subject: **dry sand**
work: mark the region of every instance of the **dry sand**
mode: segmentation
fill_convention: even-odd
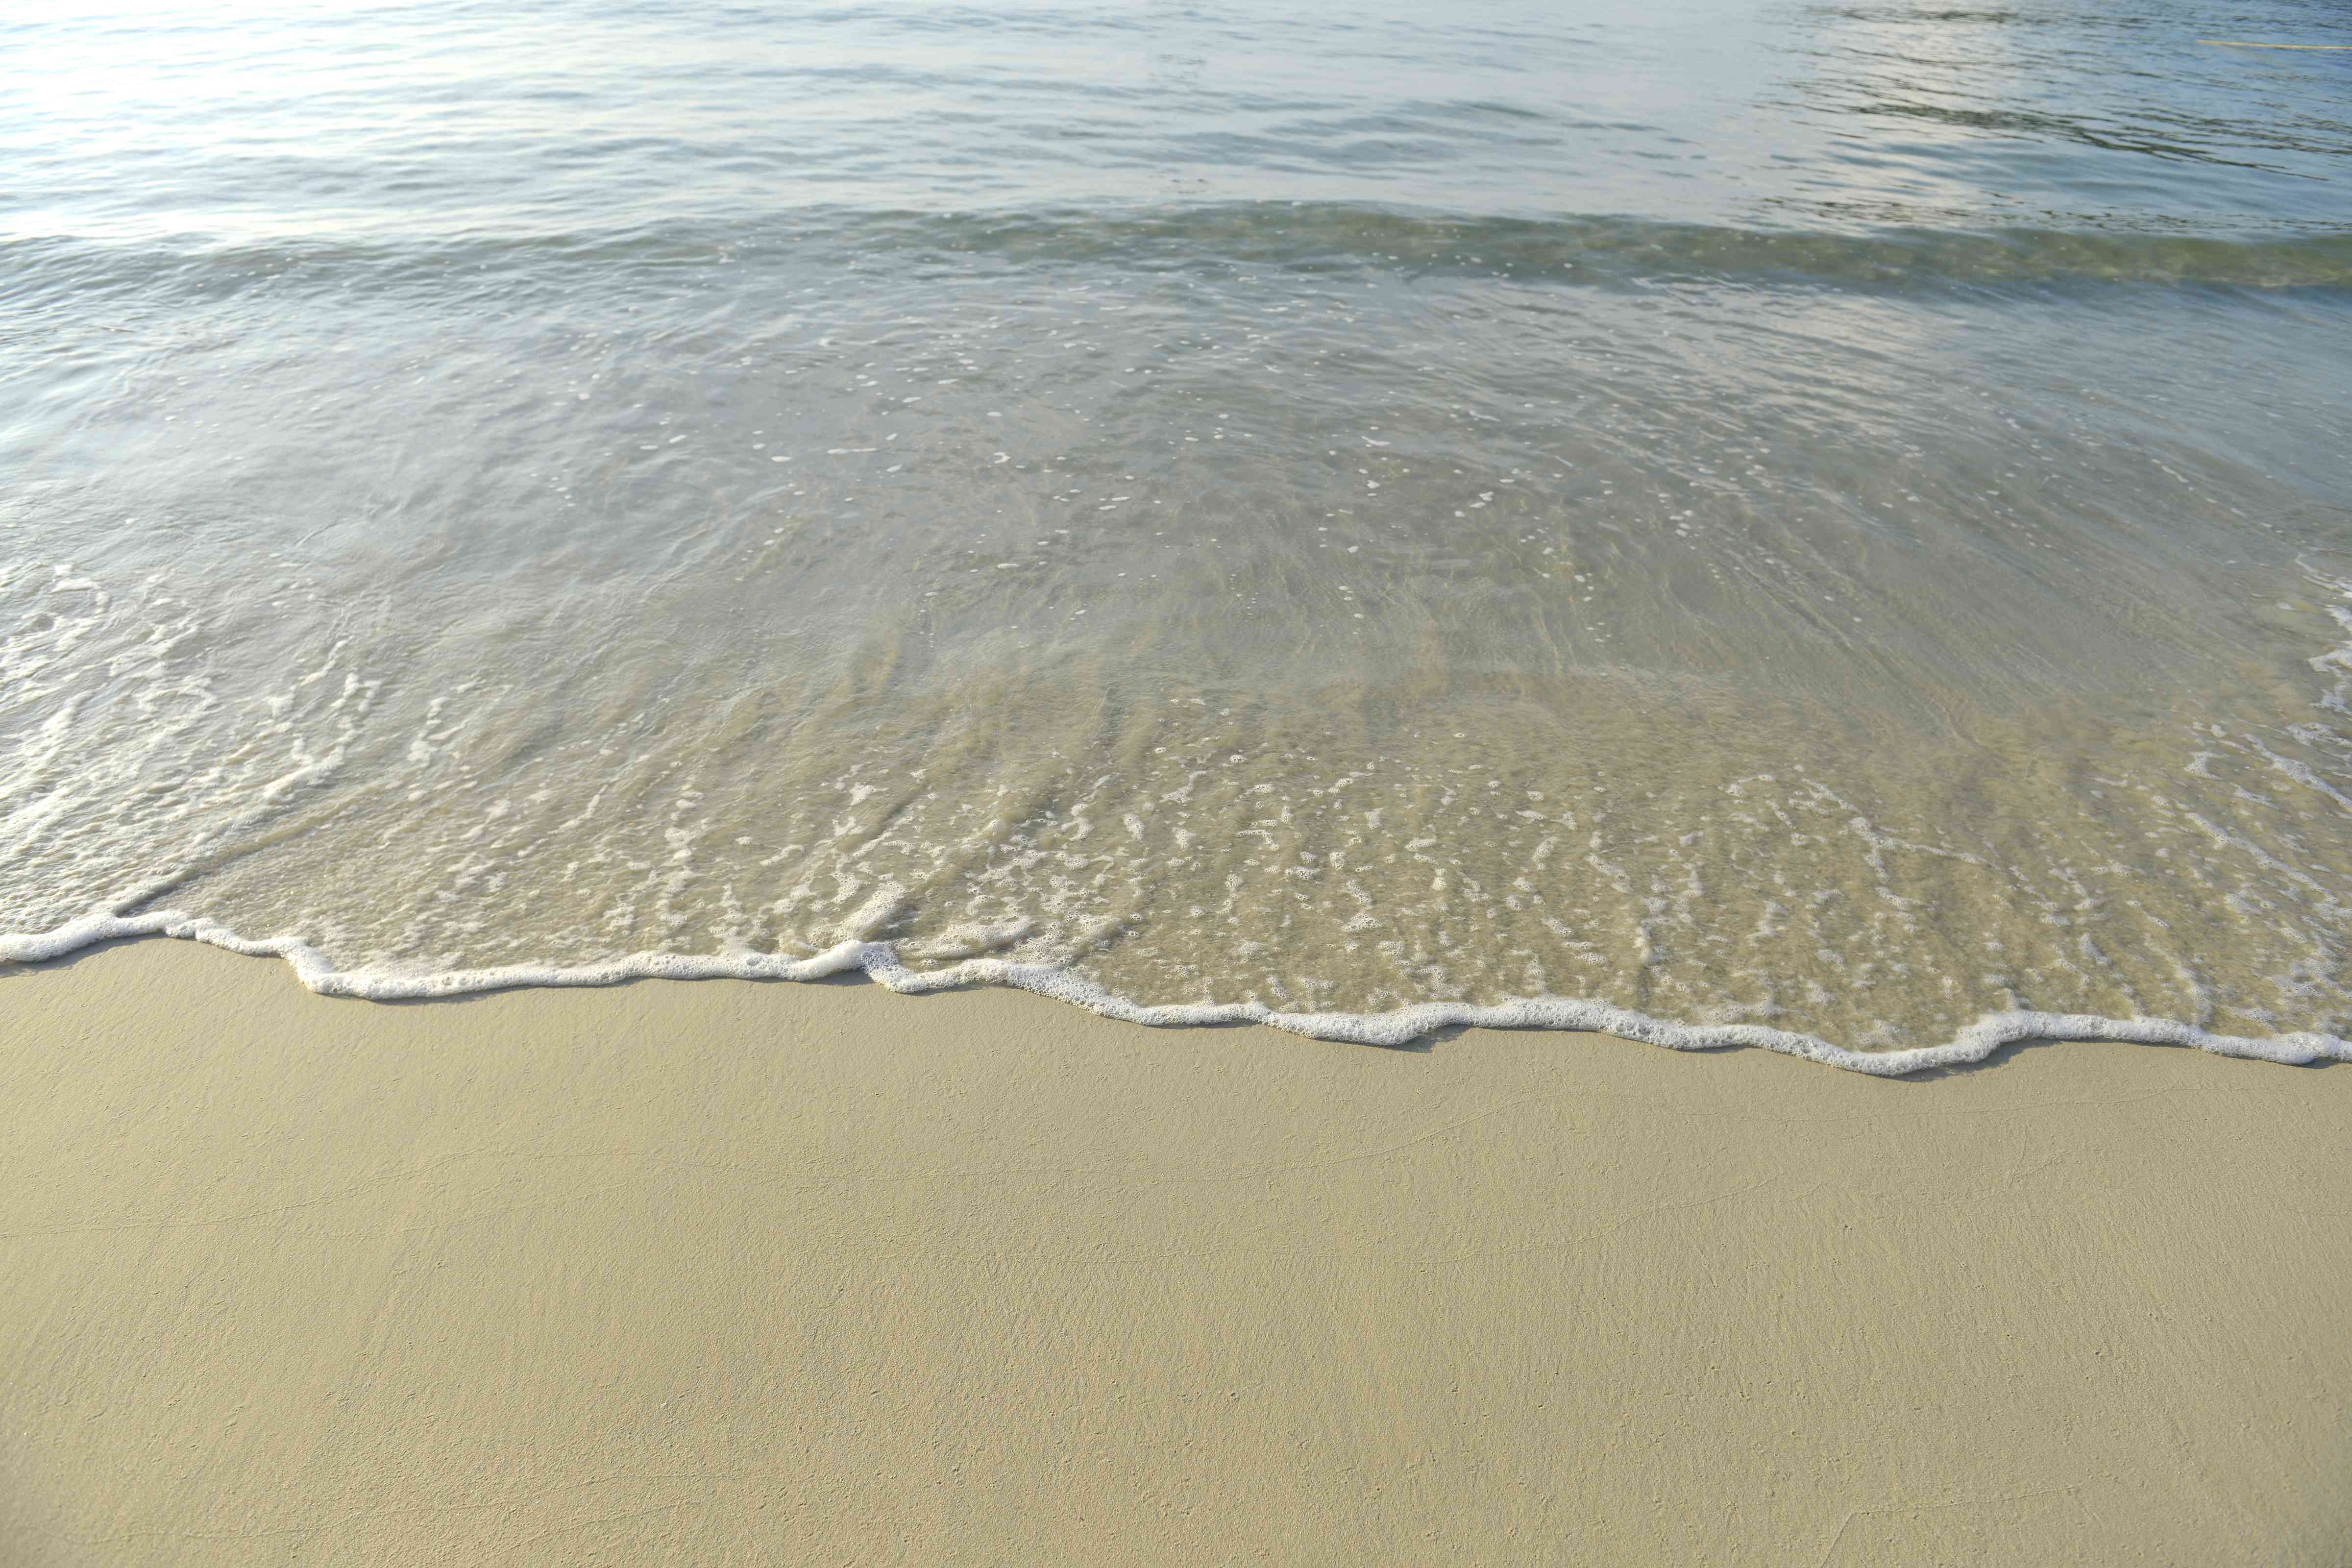
[[[1150,1033],[1014,993],[906,1000],[868,986],[643,985],[396,1006],[315,999],[276,963],[157,941],[0,978],[0,1561],[6,1563],[2332,1563],[2352,1560],[2352,1227],[2344,1194],[2352,1068],[2294,1069],[2137,1047],[2042,1047],[1937,1081],[1881,1082],[1759,1052],[1690,1057],[1601,1037],[1467,1034],[1416,1054],[1322,1044],[1255,1029]]]

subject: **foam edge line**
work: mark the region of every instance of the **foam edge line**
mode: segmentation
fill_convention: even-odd
[[[293,938],[247,939],[218,922],[176,910],[132,915],[92,914],[39,933],[0,933],[0,963],[41,963],[102,942],[158,935],[194,941],[247,956],[276,956],[289,963],[304,987],[321,995],[386,1001],[443,997],[510,988],[602,986],[646,978],[689,980],[726,978],[810,982],[856,970],[895,993],[915,994],[979,985],[1004,985],[1067,1003],[1115,1020],[1158,1028],[1255,1023],[1323,1041],[1400,1047],[1444,1028],[1455,1026],[1591,1032],[1683,1051],[1761,1048],[1884,1079],[1981,1063],[2005,1046],[2023,1040],[2101,1041],[2184,1047],[2224,1057],[2299,1066],[2325,1060],[2352,1060],[2352,1041],[2323,1033],[2295,1032],[2258,1038],[2214,1034],[2179,1020],[2021,1011],[1986,1015],[1942,1045],[1879,1052],[1854,1051],[1817,1037],[1751,1024],[1684,1025],[1594,1001],[1536,996],[1486,1005],[1427,1002],[1381,1014],[1282,1013],[1256,1002],[1160,1005],[1139,1005],[1064,969],[977,956],[933,971],[908,968],[891,942],[846,941],[804,961],[751,952],[704,956],[644,953],[587,966],[518,965],[416,975],[380,971],[337,971],[317,949]]]

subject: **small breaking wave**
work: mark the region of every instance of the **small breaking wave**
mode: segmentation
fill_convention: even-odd
[[[2220,235],[2041,227],[1787,227],[1664,221],[1605,214],[1506,217],[1360,203],[1260,201],[948,213],[821,205],[776,215],[415,238],[289,236],[266,242],[12,233],[0,226],[0,297],[17,310],[88,308],[98,298],[163,296],[183,303],[214,303],[253,291],[334,297],[361,283],[377,297],[440,299],[453,279],[482,272],[559,292],[635,279],[667,287],[684,268],[783,258],[832,273],[883,254],[932,275],[989,265],[1023,268],[1102,266],[1147,274],[1246,265],[1303,275],[1376,273],[1404,279],[1509,279],[1521,284],[1621,288],[1693,280],[1875,293],[2092,290],[2126,287],[2339,293],[2352,287],[2352,238],[2336,230]]]

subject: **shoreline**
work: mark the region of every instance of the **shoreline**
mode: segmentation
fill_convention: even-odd
[[[1749,1050],[1677,1052],[1600,1036],[1467,1030],[1407,1051],[1334,1044],[1256,1026],[1149,1031],[1001,988],[906,999],[871,984],[635,984],[367,1005],[313,995],[282,971],[189,942],[142,940],[0,973],[0,1088],[13,1135],[0,1152],[0,1555],[34,1563],[797,1560],[1044,1562],[1677,1561],[2336,1563],[2352,1521],[2352,1332],[2339,1314],[2352,1247],[2329,1177],[2352,1142],[2352,1075],[2114,1043],[2006,1046],[1997,1067],[1896,1083]]]
[[[508,991],[606,988],[646,981],[821,984],[855,974],[908,997],[1001,987],[1066,1004],[1116,1023],[1160,1029],[1256,1025],[1325,1042],[1407,1049],[1464,1028],[1597,1035],[1685,1052],[1759,1049],[1879,1078],[1977,1068],[2013,1047],[2068,1043],[2109,1043],[2183,1047],[2221,1057],[2297,1067],[2352,1059],[2352,1040],[2318,1031],[2286,1031],[2257,1037],[2219,1034],[2176,1018],[2016,1010],[1983,1015],[1943,1045],[1860,1051],[1810,1034],[1750,1023],[1686,1023],[1591,1000],[1552,996],[1516,997],[1496,1004],[1419,1003],[1380,1013],[1281,1012],[1256,1002],[1157,1005],[1135,1003],[1068,969],[974,956],[927,970],[908,966],[894,942],[850,938],[806,959],[751,952],[730,954],[643,953],[582,966],[531,964],[421,973],[337,970],[320,952],[294,937],[247,938],[212,919],[168,910],[131,916],[93,914],[40,932],[0,932],[0,965],[44,963],[110,943],[157,937],[193,942],[239,956],[279,958],[304,989],[321,996],[385,1002],[449,1000]]]

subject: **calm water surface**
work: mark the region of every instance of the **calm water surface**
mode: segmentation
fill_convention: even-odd
[[[144,923],[287,952],[320,987],[388,995],[659,970],[1012,981],[1129,1012],[1213,1004],[1341,1037],[1412,1030],[1366,1017],[1416,1004],[1582,999],[1685,1044],[1759,1024],[1874,1052],[1926,1046],[2028,1008],[2266,1037],[2352,1025],[2352,21],[2339,5],[1546,5],[1213,4],[18,5],[0,24],[0,931],[22,958]]]

